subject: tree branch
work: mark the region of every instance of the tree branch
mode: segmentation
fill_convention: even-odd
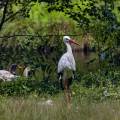
[[[19,13],[22,11],[23,11],[24,8],[23,8],[18,11],[14,13],[4,20],[4,22],[6,22],[17,15]]]
[[[6,14],[7,12],[7,8],[9,1],[10,0],[6,0],[5,6],[4,7],[2,19],[0,23],[0,32],[2,28],[5,21]]]

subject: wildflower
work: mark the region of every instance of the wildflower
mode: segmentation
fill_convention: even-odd
[[[107,90],[106,89],[103,93],[104,96],[107,97],[109,96],[109,94]]]

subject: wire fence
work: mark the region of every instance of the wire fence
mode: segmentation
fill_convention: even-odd
[[[0,38],[5,38],[18,37],[28,37],[26,36],[31,37],[42,37],[40,38],[44,37],[57,36],[66,36],[65,34],[57,34],[43,35],[39,35],[25,34],[26,35],[22,34],[23,35],[17,34],[19,35],[12,35],[6,36],[8,35],[2,36],[0,36]],[[82,35],[76,34],[67,34],[67,36],[76,36],[80,36]]]

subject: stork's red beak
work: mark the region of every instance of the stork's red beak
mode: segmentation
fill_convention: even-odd
[[[72,43],[80,46],[81,45],[74,40],[71,39],[69,40],[70,44]]]

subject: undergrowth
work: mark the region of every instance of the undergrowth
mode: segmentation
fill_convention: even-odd
[[[79,77],[76,77],[76,80],[74,80],[72,86],[71,85],[72,95],[73,97],[78,98],[89,101],[102,101],[108,99],[120,99],[120,81],[119,83],[120,78],[120,74],[119,70],[113,71],[115,70],[111,70],[107,72],[105,72],[98,70],[98,71],[89,73]],[[0,95],[9,96],[29,96],[30,94],[34,94],[38,96],[55,96],[60,93],[64,93],[63,92],[60,88],[58,80],[54,81],[50,80],[32,80],[32,78],[27,78],[29,79],[23,78],[17,78],[19,79],[9,82],[1,82],[0,85]]]

